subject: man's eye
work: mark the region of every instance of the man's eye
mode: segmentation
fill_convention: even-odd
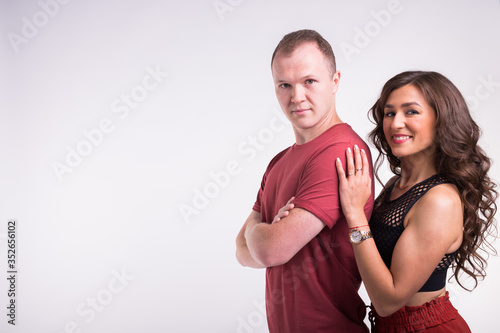
[[[279,87],[282,88],[286,88],[290,87],[290,85],[286,83],[281,84]]]
[[[307,83],[305,84],[310,84],[314,83],[314,80],[310,79],[309,79],[305,81]]]

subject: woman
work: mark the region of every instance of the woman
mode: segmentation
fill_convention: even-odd
[[[371,301],[374,332],[470,332],[468,325],[451,304],[445,287],[447,268],[452,264],[457,282],[466,289],[459,279],[460,271],[473,278],[476,287],[479,278],[485,278],[486,260],[477,252],[488,247],[492,253],[496,252],[486,238],[492,233],[493,218],[496,211],[496,186],[487,175],[491,162],[477,143],[481,132],[471,117],[464,99],[458,90],[449,80],[439,73],[414,71],[398,74],[386,83],[378,100],[370,111],[377,127],[369,134],[380,154],[376,163],[376,172],[386,156],[394,176],[386,185],[376,201],[369,224],[365,217],[363,207],[370,194],[371,182],[366,154],[355,147],[346,151],[347,171],[343,169],[340,159],[336,160],[342,209],[351,230],[350,237],[360,273]],[[278,219],[284,217],[293,204],[289,203],[279,214]]]

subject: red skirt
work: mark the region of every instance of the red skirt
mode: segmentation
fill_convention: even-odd
[[[435,300],[426,303],[420,306],[406,306],[390,316],[384,317],[380,317],[373,308],[370,314],[370,319],[373,325],[372,332],[383,333],[421,332],[428,332],[439,333],[443,332],[458,333],[470,333],[471,331],[467,324],[450,302],[448,291],[444,296],[440,297]]]

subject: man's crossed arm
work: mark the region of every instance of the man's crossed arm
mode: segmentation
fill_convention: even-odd
[[[302,248],[317,235],[321,232],[325,225],[318,217],[306,210],[299,208],[293,208],[286,217],[277,222],[270,224],[266,223],[262,223],[260,212],[252,211],[239,233],[236,240],[236,258],[241,265],[256,268],[260,268],[276,266],[286,263]]]

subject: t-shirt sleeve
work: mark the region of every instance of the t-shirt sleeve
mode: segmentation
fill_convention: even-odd
[[[346,169],[346,160],[345,153],[348,146],[352,149],[355,143],[367,152],[370,163],[370,172],[372,172],[371,157],[369,153],[369,149],[362,140],[351,139],[349,142],[340,142],[331,145],[320,151],[312,157],[304,169],[299,184],[295,197],[294,203],[295,207],[301,208],[310,212],[316,216],[331,229],[339,219],[343,218],[343,214],[340,202],[338,187],[338,177],[335,162],[336,158],[340,158],[345,171]],[[372,193],[367,203],[364,208],[366,216],[369,220],[373,206],[373,197],[374,187],[372,178]]]
[[[342,216],[343,217],[338,194],[338,178],[335,165],[336,158],[339,157],[345,167],[345,151],[349,145],[348,143],[339,143],[328,147],[318,153],[307,163],[301,176],[295,197],[294,203],[295,207],[304,209],[310,212],[316,216],[331,229]]]
[[[262,196],[265,186],[267,177],[269,173],[274,166],[277,162],[286,152],[289,148],[286,149],[282,151],[273,158],[268,165],[261,182],[261,185],[257,194],[257,197],[255,202],[252,208],[255,211],[262,213],[261,209],[262,207]]]
[[[260,213],[261,211],[262,199],[262,195],[265,185],[266,178],[267,176],[267,172],[266,172],[263,177],[261,183],[261,185],[257,194],[257,197],[255,202],[252,208],[255,211]]]

